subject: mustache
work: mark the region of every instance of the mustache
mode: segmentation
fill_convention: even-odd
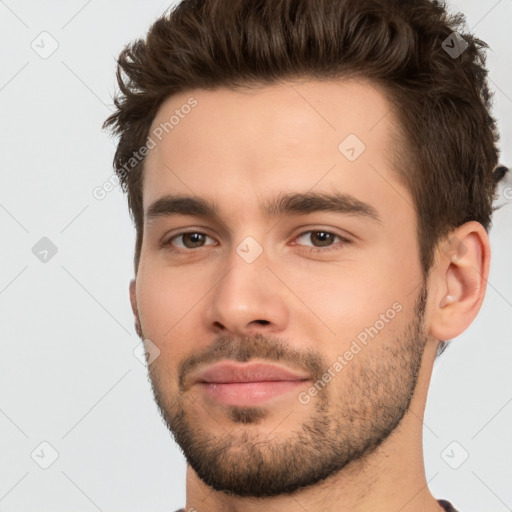
[[[188,375],[200,365],[211,364],[224,360],[230,360],[242,363],[255,359],[262,359],[267,362],[284,363],[291,368],[298,370],[305,371],[314,377],[314,381],[319,380],[328,366],[320,353],[311,349],[298,350],[290,345],[285,339],[258,333],[253,335],[228,336],[226,335],[217,337],[213,343],[200,353],[192,355],[181,362],[178,369],[179,381],[179,387],[182,392],[188,389]]]

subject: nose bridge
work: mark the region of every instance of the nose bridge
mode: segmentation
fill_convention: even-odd
[[[226,271],[215,287],[208,306],[207,320],[210,325],[221,326],[231,331],[240,333],[256,327],[266,325],[266,329],[278,330],[283,328],[288,316],[286,304],[280,282],[266,266],[272,266],[267,253],[259,242],[251,236],[247,236],[237,245],[232,248],[226,266]]]

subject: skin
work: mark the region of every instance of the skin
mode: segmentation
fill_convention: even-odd
[[[278,83],[252,90],[191,90],[169,97],[157,112],[152,129],[164,122],[193,95],[199,104],[150,151],[145,164],[143,186],[144,211],[165,194],[187,194],[216,202],[221,219],[184,215],[145,219],[140,264],[129,291],[138,333],[160,351],[150,366],[151,383],[161,414],[187,456],[187,510],[208,511],[394,511],[441,511],[426,482],[422,448],[422,421],[438,340],[458,337],[476,317],[484,298],[490,259],[489,238],[480,223],[468,222],[452,232],[463,249],[455,258],[441,244],[436,250],[434,267],[423,284],[412,197],[391,169],[389,146],[396,121],[381,90],[362,80],[330,82],[309,81]],[[229,407],[214,401],[190,383],[191,372],[222,359],[275,362],[310,374],[301,391],[305,391],[350,348],[357,335],[373,324],[397,302],[402,309],[306,404],[300,402],[297,391],[281,395],[255,408]],[[373,206],[381,218],[380,224],[361,216],[323,211],[268,219],[261,213],[260,204],[282,192],[346,192]],[[367,149],[352,163],[337,148],[350,132],[363,141]],[[250,235],[264,251],[250,264],[235,249]],[[336,237],[323,244],[314,234],[320,230],[347,238],[347,244]],[[201,238],[176,237],[186,231],[208,235]],[[182,252],[174,254],[163,241]]]

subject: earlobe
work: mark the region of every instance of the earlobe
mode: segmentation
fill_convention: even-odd
[[[435,271],[437,284],[434,291],[434,302],[431,320],[431,334],[439,339],[452,339],[466,330],[478,313],[484,299],[490,263],[490,246],[488,236],[483,226],[475,221],[471,221],[457,228],[450,236],[449,240],[442,243],[438,251],[438,263]]]
[[[143,338],[140,323],[138,312],[137,302],[136,295],[136,280],[134,279],[130,281],[129,291],[131,307],[134,315],[135,328],[136,332],[141,339]]]

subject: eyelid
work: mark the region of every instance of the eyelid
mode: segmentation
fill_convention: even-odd
[[[171,242],[176,239],[184,235],[191,234],[199,234],[204,235],[211,239],[215,238],[204,231],[204,228],[196,229],[192,228],[192,229],[189,228],[185,230],[177,233],[175,233],[168,237],[164,237],[164,239],[162,243],[162,247],[171,246]],[[178,248],[177,247],[176,251],[192,251],[198,249]],[[216,245],[214,244],[205,244],[208,245]],[[203,247],[202,245],[199,249]]]
[[[329,231],[325,229],[313,229],[311,230],[307,230],[299,233],[294,239],[302,238],[306,235],[310,235],[312,233],[325,233],[329,235],[333,235],[333,236],[343,240],[344,237],[335,232]]]
[[[304,229],[295,235],[294,234],[293,240],[295,240],[309,234],[314,233],[323,232],[338,238],[340,240],[330,245],[317,247],[313,245],[305,245],[294,242],[292,245],[296,245],[304,248],[307,252],[318,253],[326,253],[335,250],[341,250],[340,245],[343,246],[354,242],[348,237],[340,234],[330,228],[318,227],[309,227],[309,229]],[[205,230],[205,228],[188,228],[164,238],[161,247],[176,253],[190,253],[195,252],[209,245],[219,245],[217,244],[206,244],[196,248],[176,247],[171,244],[172,241],[184,235],[191,234],[199,234],[214,240],[214,237],[209,235]],[[306,228],[306,226],[302,226],[302,228]]]
[[[340,243],[342,246],[353,243],[349,237],[342,235],[333,230],[329,228],[319,227],[312,227],[314,228],[307,229],[300,232],[294,237],[294,241],[295,240],[309,234],[314,233],[322,232],[337,237],[339,241],[327,246],[321,247],[323,246],[317,247],[313,245],[304,245],[295,243],[291,244],[309,248],[307,250],[311,252],[320,253],[325,253],[331,250],[340,250]]]

